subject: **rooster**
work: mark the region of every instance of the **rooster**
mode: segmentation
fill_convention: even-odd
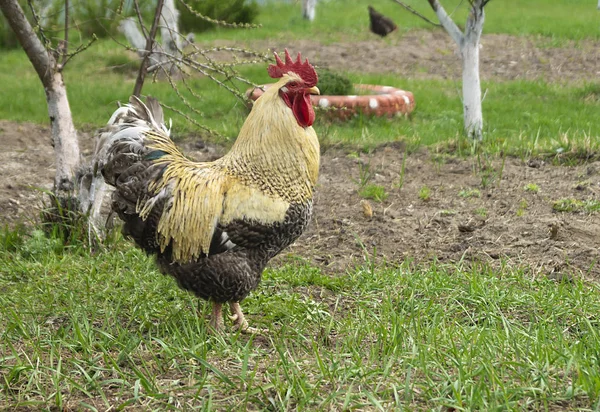
[[[154,255],[161,272],[173,276],[181,287],[212,303],[210,326],[217,331],[224,329],[223,305],[228,303],[235,329],[245,332],[259,332],[249,326],[240,307],[240,302],[259,285],[262,273],[268,261],[297,239],[306,228],[311,216],[313,193],[318,175],[320,156],[319,142],[312,126],[315,115],[310,99],[310,94],[319,94],[317,73],[307,59],[302,63],[300,52],[295,62],[286,49],[284,63],[275,52],[276,63],[268,67],[269,76],[278,79],[255,103],[230,151],[215,162],[194,162],[184,156],[170,138],[170,129],[165,126],[161,107],[155,99],[149,98],[144,103],[133,95],[128,104],[116,110],[105,128],[99,131],[95,169],[101,171],[105,181],[115,189],[112,196],[112,208],[124,222],[123,232],[149,255]]]
[[[383,37],[396,30],[397,28],[396,24],[392,20],[378,12],[371,6],[368,6],[369,15],[370,21],[370,29],[373,33]]]

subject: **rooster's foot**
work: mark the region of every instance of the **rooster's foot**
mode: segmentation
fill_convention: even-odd
[[[223,332],[224,326],[223,316],[222,311],[222,304],[220,303],[213,302],[212,312],[211,317],[210,324],[209,322],[210,327],[214,332],[219,333]]]
[[[230,303],[230,307],[232,315],[228,317],[234,322],[234,330],[238,330],[242,333],[249,334],[257,334],[268,333],[269,329],[265,329],[250,327],[242,311],[239,302]]]

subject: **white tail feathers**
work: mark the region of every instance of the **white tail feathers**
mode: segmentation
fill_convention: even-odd
[[[80,190],[84,197],[80,199],[85,210],[90,212],[90,233],[94,232],[98,236],[102,236],[104,231],[102,225],[103,219],[101,215],[102,205],[112,190],[106,183],[102,174],[102,170],[109,160],[116,145],[122,142],[129,146],[132,153],[139,151],[144,146],[145,132],[153,131],[170,137],[170,127],[165,126],[163,111],[157,99],[148,96],[145,103],[135,96],[131,96],[128,104],[119,107],[111,116],[106,126],[98,131],[95,137],[95,148],[91,166],[84,167],[80,172],[79,180]]]

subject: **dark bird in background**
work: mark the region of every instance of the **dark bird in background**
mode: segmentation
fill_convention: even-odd
[[[397,25],[390,19],[375,10],[372,6],[368,6],[370,21],[370,31],[382,37],[386,36],[393,31],[397,30]]]
[[[312,210],[313,192],[317,180],[320,158],[319,142],[312,126],[315,116],[309,94],[318,94],[316,70],[307,60],[302,63],[300,53],[294,62],[286,49],[285,63],[275,54],[276,64],[269,66],[268,74],[279,81],[269,87],[255,103],[230,151],[215,162],[194,162],[185,157],[170,138],[170,130],[165,124],[162,110],[157,100],[150,98],[145,103],[133,96],[129,104],[117,110],[99,134],[96,170],[100,170],[106,182],[115,188],[112,197],[112,208],[124,222],[124,232],[149,254],[155,256],[161,272],[174,277],[181,287],[212,303],[213,307],[211,325],[216,331],[224,328],[222,306],[228,302],[236,329],[252,333],[239,304],[259,284],[263,270],[270,260],[299,237],[308,224]]]

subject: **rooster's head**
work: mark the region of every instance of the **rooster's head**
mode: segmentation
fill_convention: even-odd
[[[299,52],[296,61],[293,61],[287,49],[285,51],[285,64],[275,52],[276,65],[270,65],[268,69],[269,75],[273,78],[281,78],[279,91],[279,95],[292,111],[299,125],[303,127],[308,127],[312,125],[315,119],[315,115],[310,98],[310,94],[319,94],[319,90],[316,86],[318,79],[317,73],[307,58],[303,63]]]

